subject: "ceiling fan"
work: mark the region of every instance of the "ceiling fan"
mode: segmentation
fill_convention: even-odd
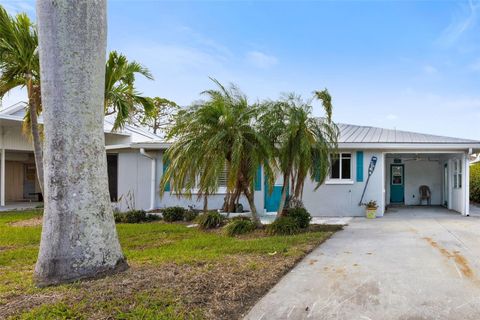
[[[428,157],[421,157],[417,155],[416,157],[412,158],[401,159],[405,162],[412,161],[425,161],[436,162],[440,162],[440,159],[436,159]]]

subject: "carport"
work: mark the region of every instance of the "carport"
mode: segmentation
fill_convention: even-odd
[[[442,206],[465,215],[469,215],[469,166],[466,152],[459,152],[437,151],[427,152],[411,151],[384,153],[384,185],[385,203],[387,208],[402,206]]]

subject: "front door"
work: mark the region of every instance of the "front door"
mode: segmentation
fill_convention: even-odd
[[[392,164],[390,173],[391,173],[390,197],[390,203],[404,203],[404,164]]]
[[[270,191],[268,185],[267,181],[267,177],[265,177],[264,182],[265,180],[264,191],[265,189],[264,196],[264,203],[265,211],[268,212],[277,212],[280,204],[283,184],[283,179],[280,177],[276,179],[278,180],[274,182],[276,183]],[[287,195],[288,197],[288,192]]]

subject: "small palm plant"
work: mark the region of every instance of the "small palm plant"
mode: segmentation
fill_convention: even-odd
[[[162,195],[166,184],[170,183],[171,191],[178,194],[191,196],[191,190],[195,189],[200,199],[216,192],[219,186],[219,179],[227,170],[227,211],[231,212],[236,200],[242,193],[247,198],[254,221],[260,225],[254,200],[254,180],[259,166],[262,165],[268,176],[273,177],[273,172],[270,160],[274,154],[268,139],[258,131],[254,125],[255,120],[259,112],[257,106],[249,104],[246,96],[234,85],[226,88],[216,80],[212,79],[218,88],[202,92],[209,100],[180,111],[175,117],[175,122],[167,132],[167,139],[174,142],[165,155],[168,159],[169,165],[162,178],[160,190]]]
[[[283,213],[287,198],[287,192],[291,191],[290,202],[301,204],[304,184],[308,177],[317,182],[316,189],[324,182],[329,170],[329,156],[337,147],[338,129],[332,120],[332,111],[331,98],[327,90],[313,92],[315,97],[321,101],[325,112],[325,117],[321,119],[312,118],[312,107],[309,101],[305,102],[300,96],[293,94],[288,95],[277,101],[269,101],[264,103],[264,113],[260,118],[260,130],[269,137],[272,146],[275,150],[279,168],[283,178],[282,194],[278,211],[279,215]]]

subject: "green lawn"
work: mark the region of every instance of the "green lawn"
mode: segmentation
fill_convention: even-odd
[[[297,235],[266,237],[261,230],[246,236],[234,238],[225,236],[220,230],[206,232],[180,224],[170,224],[159,222],[140,224],[121,224],[117,226],[122,247],[131,267],[127,272],[95,281],[86,281],[43,289],[35,288],[32,281],[33,268],[37,257],[41,226],[11,226],[12,222],[40,217],[41,211],[0,213],[0,318],[11,317],[15,319],[83,319],[112,317],[116,319],[167,319],[238,318],[286,272],[303,256],[331,235],[329,231],[308,232]]]

